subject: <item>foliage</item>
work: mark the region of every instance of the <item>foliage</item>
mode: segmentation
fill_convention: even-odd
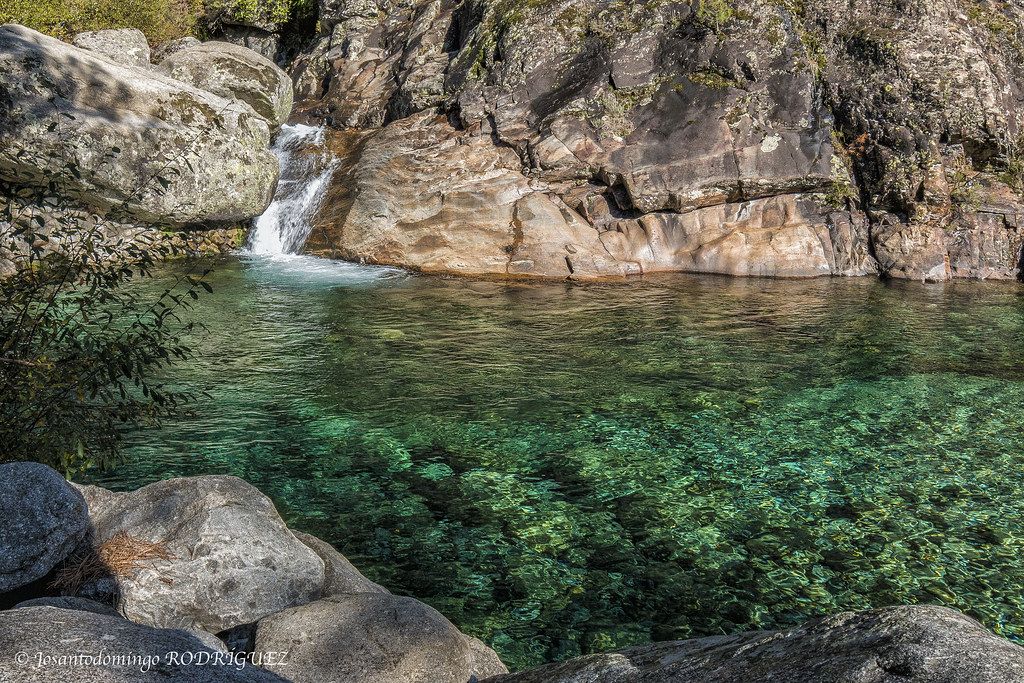
[[[0,23],[17,23],[67,41],[75,34],[84,31],[125,28],[137,28],[145,34],[152,46],[185,36],[205,37],[211,28],[208,18],[212,15],[230,15],[234,21],[242,23],[269,23],[283,25],[290,21],[315,16],[317,7],[313,0],[5,0],[0,6]]]
[[[152,45],[199,32],[199,21],[203,14],[202,0],[5,0],[0,6],[0,23],[16,23],[65,40],[82,31],[123,28],[137,28],[143,32]]]
[[[107,464],[117,455],[121,430],[126,426],[155,423],[178,412],[196,396],[172,390],[151,380],[151,375],[175,359],[187,359],[192,351],[180,341],[195,326],[181,317],[202,290],[211,290],[202,277],[180,275],[153,300],[147,300],[132,282],[153,276],[158,260],[176,253],[156,229],[110,220],[109,216],[82,209],[72,198],[69,181],[83,175],[73,159],[49,155],[59,170],[43,188],[0,187],[0,285],[0,461],[32,459],[71,473],[92,464]],[[163,193],[175,171],[173,159],[149,180]],[[74,116],[63,112],[49,126],[49,131],[63,138],[62,131],[75,124]],[[106,155],[109,160],[121,152],[115,146]]]

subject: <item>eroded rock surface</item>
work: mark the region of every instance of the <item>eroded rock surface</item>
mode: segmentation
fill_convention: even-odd
[[[521,673],[487,679],[489,683],[702,683],[831,683],[841,681],[868,683],[1008,683],[1024,680],[1024,648],[997,637],[963,614],[942,607],[897,607],[834,615],[783,631],[751,633],[654,644],[606,654],[588,656]]]
[[[352,202],[339,211],[326,204],[314,250],[349,258],[455,273],[567,277],[598,277],[665,270],[787,276],[884,274],[917,279],[1018,278],[1021,253],[1021,100],[1022,12],[1005,3],[983,0],[910,1],[877,7],[877,3],[824,0],[795,4],[765,0],[681,3],[615,3],[608,0],[554,0],[529,4],[474,0],[454,6],[431,0],[321,1],[322,37],[292,66],[301,110],[334,126],[375,130],[339,182],[356,181]],[[532,224],[517,237],[515,214],[521,205]]]

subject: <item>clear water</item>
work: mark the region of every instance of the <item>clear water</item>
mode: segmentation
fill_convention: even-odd
[[[1024,638],[1024,497],[1022,493],[1024,397],[1024,287],[1007,283],[887,284],[869,278],[780,281],[677,276],[613,285],[478,282],[411,276],[395,271],[295,257],[221,262],[198,312],[210,329],[197,343],[201,357],[174,370],[171,380],[210,392],[191,419],[131,435],[127,463],[94,479],[114,488],[130,488],[164,477],[208,473],[236,473],[271,495],[290,524],[334,543],[374,580],[431,603],[466,631],[487,640],[513,668],[641,642],[791,625],[817,614],[898,603],[941,603],[965,610],[1005,637]]]

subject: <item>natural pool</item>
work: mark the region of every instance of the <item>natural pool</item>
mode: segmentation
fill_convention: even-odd
[[[92,478],[113,488],[132,488],[160,478],[203,473],[236,473],[272,496],[290,525],[331,541],[372,579],[434,605],[464,630],[490,642],[512,668],[630,644],[792,624],[821,613],[897,603],[935,603],[959,607],[1002,635],[1024,640],[1024,500],[1021,496],[1024,460],[1024,286],[1004,283],[888,284],[870,278],[773,281],[679,275],[620,284],[554,284],[479,282],[426,277],[303,258],[219,262],[196,312],[209,329],[196,340],[198,358],[173,370],[170,381],[209,392],[189,418],[129,436],[128,462]]]

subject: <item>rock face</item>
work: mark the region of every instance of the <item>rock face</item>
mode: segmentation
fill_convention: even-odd
[[[795,4],[765,0],[681,3],[615,3],[608,0],[549,0],[529,4],[474,0],[455,7],[433,0],[321,1],[322,36],[292,67],[300,109],[337,127],[356,126],[374,131],[339,182],[356,182],[353,200],[339,209],[326,202],[313,251],[446,273],[595,277],[668,270],[786,276],[883,274],[917,279],[1012,278],[1019,276],[1024,158],[1020,147],[1024,13],[1008,4],[974,0],[907,1],[880,8],[866,1],[818,0]]]
[[[139,29],[107,29],[109,30],[92,31],[80,33],[74,36],[72,45],[101,54],[116,62],[130,66],[149,67],[151,59],[150,49],[145,35]]]
[[[285,679],[254,666],[239,667],[232,660],[213,660],[218,652],[193,635],[181,630],[157,629],[132,623],[120,617],[53,607],[26,607],[0,612],[0,679],[8,683],[48,683],[59,680],[72,680],[78,683],[144,683],[173,680],[188,683],[242,682],[249,683],[287,683]],[[18,662],[15,653],[26,653],[27,659]],[[85,655],[95,660],[76,659],[75,655]]]
[[[220,96],[239,100],[249,105],[276,130],[287,120],[292,108],[293,98],[291,81],[287,74],[271,61],[247,48],[225,42],[211,41],[176,51],[163,59],[158,67],[159,71],[175,79]]]
[[[938,607],[896,607],[830,616],[786,631],[741,634],[643,646],[616,653],[589,656],[521,673],[487,679],[494,683],[685,683],[696,680],[705,683],[819,683],[842,681],[865,683],[1006,683],[1024,680],[1024,649],[992,635],[975,621],[955,611]]]
[[[121,532],[145,541],[163,543],[172,560],[155,560],[124,577],[97,577],[79,588],[80,595],[114,601],[120,612],[133,621],[152,626],[199,629],[213,633],[255,621],[268,614],[319,598],[325,577],[323,561],[287,529],[270,500],[252,486],[234,477],[211,476],[169,480],[111,497],[92,495],[98,502],[91,512],[97,543],[107,542]]]
[[[271,200],[279,172],[277,160],[269,149],[269,128],[266,120],[244,103],[223,98],[151,71],[116,63],[103,55],[75,47],[14,24],[0,27],[0,179],[24,185],[41,185],[59,177],[82,203],[99,210],[115,210],[133,221],[170,225],[243,221],[260,214]]]
[[[297,683],[467,683],[474,676],[480,678],[508,671],[485,646],[481,651],[479,642],[472,643],[435,610],[413,599],[381,594],[356,594],[329,598],[281,612],[261,620],[257,627],[255,650],[287,652],[287,665],[269,668]]]
[[[90,528],[86,505],[83,497],[52,469],[40,464],[23,462],[0,465],[0,551],[0,593],[7,592],[41,578],[67,557],[87,538]]]

